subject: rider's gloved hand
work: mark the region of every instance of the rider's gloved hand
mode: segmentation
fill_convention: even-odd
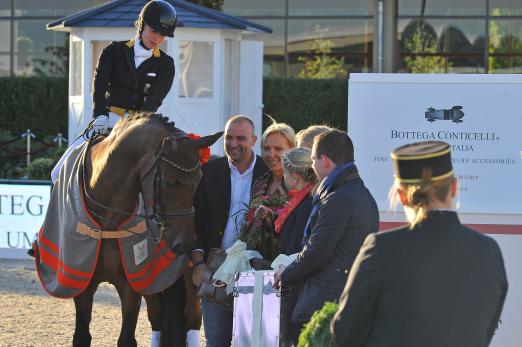
[[[109,133],[109,125],[110,127],[109,121],[109,117],[106,115],[100,115],[95,118],[95,119],[92,125],[92,134],[100,134],[105,135]]]

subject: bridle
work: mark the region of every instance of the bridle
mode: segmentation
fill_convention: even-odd
[[[161,177],[161,163],[165,162],[176,169],[185,173],[191,173],[197,171],[201,165],[198,157],[197,163],[191,167],[185,167],[166,158],[166,154],[165,143],[169,141],[174,142],[182,138],[189,138],[183,131],[179,130],[168,136],[163,137],[157,149],[155,154],[144,166],[144,168],[139,170],[140,174],[140,185],[142,185],[145,178],[152,173],[154,174],[153,182],[152,213],[147,214],[147,204],[144,200],[144,205],[145,213],[130,213],[126,211],[115,209],[100,202],[90,195],[86,188],[85,155],[89,150],[84,151],[82,180],[82,187],[84,196],[91,202],[104,210],[119,214],[146,219],[157,225],[159,231],[159,235],[154,235],[151,229],[152,238],[155,244],[159,244],[164,239],[167,225],[166,218],[189,218],[195,216],[195,210],[193,206],[188,209],[181,209],[174,211],[164,212],[161,203],[161,188],[162,184]],[[114,224],[117,223],[92,211],[88,211],[96,217]],[[88,148],[93,145],[95,136],[90,138]],[[134,233],[128,229],[123,229],[135,234],[144,237],[143,235]]]

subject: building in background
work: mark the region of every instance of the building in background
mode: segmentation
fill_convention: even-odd
[[[264,75],[272,77],[294,77],[317,78],[345,77],[348,72],[407,72],[472,73],[522,73],[522,0],[191,0],[221,10],[229,14],[241,16],[272,28],[274,34],[260,34],[264,42]],[[0,76],[15,75],[61,75],[67,72],[67,34],[45,30],[46,23],[74,12],[104,2],[99,0],[0,0]]]
[[[63,76],[68,72],[68,35],[64,33],[46,30],[46,24],[51,21],[77,11],[105,2],[104,0],[0,0],[0,76],[29,76],[40,75]]]

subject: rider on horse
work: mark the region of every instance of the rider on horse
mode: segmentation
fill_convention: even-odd
[[[167,37],[174,37],[177,20],[176,9],[169,3],[162,0],[154,0],[147,3],[143,8],[135,24],[137,29],[135,37],[128,41],[113,41],[102,51],[95,71],[93,85],[93,120],[86,133],[87,137],[95,133],[106,134],[120,118],[139,111],[156,112],[171,88],[175,72],[173,58],[158,48]],[[58,177],[60,169],[65,159],[71,151],[86,140],[81,136],[71,145],[51,172],[51,178],[54,183]]]
[[[146,3],[135,23],[137,31],[135,37],[127,41],[113,41],[101,52],[95,72],[93,83],[93,121],[80,137],[75,140],[63,155],[51,172],[51,177],[53,185],[58,178],[64,162],[71,152],[91,136],[95,134],[107,135],[119,119],[138,112],[156,112],[171,88],[175,74],[174,59],[158,47],[169,37],[173,38],[177,22],[176,10],[169,2],[161,0],[153,0]],[[189,330],[188,337],[189,345],[199,345],[199,330]],[[151,345],[159,343],[159,332],[153,331]]]
[[[160,44],[168,37],[173,37],[177,19],[175,8],[166,1],[157,0],[148,3],[144,6],[136,23],[137,32],[134,38],[126,42],[118,42],[114,41],[105,48],[100,56],[94,77],[93,87],[94,121],[93,125],[94,131],[105,133],[121,116],[138,111],[155,112],[159,107],[172,86],[174,75],[174,59],[159,49]]]

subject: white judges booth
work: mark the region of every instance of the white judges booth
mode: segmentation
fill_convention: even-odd
[[[181,0],[168,0],[176,9],[178,17],[178,26],[175,32],[175,38],[166,40],[161,49],[174,58],[176,74],[172,88],[158,111],[176,122],[176,126],[187,132],[203,134],[220,131],[229,117],[236,114],[246,114],[254,120],[258,137],[260,136],[262,111],[263,44],[261,40],[262,36],[271,33],[271,29],[251,22]],[[69,108],[69,128],[68,135],[70,143],[75,139],[92,119],[92,79],[99,55],[105,46],[111,41],[126,41],[135,36],[134,23],[147,0],[116,0],[63,18],[48,24],[48,29],[70,32]],[[222,153],[222,143],[218,142],[212,149],[212,153]]]

